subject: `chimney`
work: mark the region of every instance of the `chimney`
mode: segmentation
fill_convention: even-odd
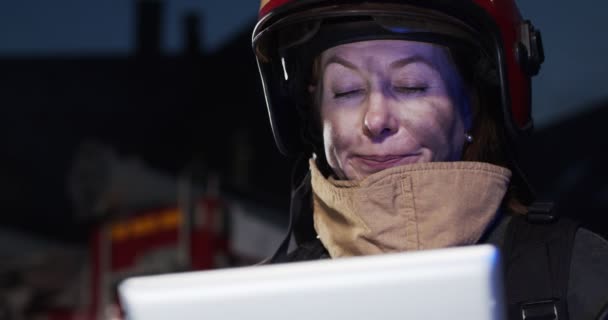
[[[197,56],[201,54],[201,43],[200,24],[200,20],[198,15],[194,12],[190,12],[185,16],[184,21],[184,52],[186,56]]]
[[[137,56],[160,56],[161,50],[162,13],[163,9],[161,0],[137,0],[136,21],[136,39],[137,43],[136,52]]]

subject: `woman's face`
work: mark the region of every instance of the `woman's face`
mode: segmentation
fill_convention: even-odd
[[[321,69],[321,82],[319,95],[324,146],[328,164],[339,179],[359,179],[389,167],[420,162],[460,160],[469,110],[468,98],[458,72],[446,50],[440,46],[425,43],[397,40],[374,40],[341,45],[324,51],[320,57]]]

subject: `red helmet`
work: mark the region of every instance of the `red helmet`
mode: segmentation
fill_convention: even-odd
[[[475,75],[494,87],[500,100],[494,104],[501,109],[497,113],[509,136],[513,139],[532,128],[531,109],[531,76],[536,75],[544,58],[540,34],[529,21],[523,21],[514,0],[381,0],[377,1],[345,0],[262,0],[258,23],[254,30],[252,40],[263,84],[270,119],[276,142],[282,153],[290,155],[306,149],[306,117],[301,108],[309,100],[306,96],[314,58],[324,50],[337,45],[359,41],[379,39],[398,39],[438,43],[459,54],[471,67]]]

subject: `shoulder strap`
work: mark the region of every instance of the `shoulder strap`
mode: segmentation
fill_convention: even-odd
[[[319,239],[314,239],[314,240],[304,243],[300,245],[293,251],[288,254],[286,260],[289,262],[307,261],[311,260],[326,259],[330,258],[329,254]]]
[[[509,319],[557,319],[568,320],[567,297],[567,292],[572,248],[578,224],[571,220],[564,218],[558,219],[549,212],[544,215],[541,209],[536,211],[532,208],[531,216],[516,216],[512,218],[507,230],[503,251],[505,259],[505,282],[508,305]]]

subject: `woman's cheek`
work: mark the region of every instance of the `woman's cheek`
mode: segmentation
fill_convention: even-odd
[[[332,153],[338,155],[342,153],[344,149],[348,148],[348,131],[337,118],[332,120],[326,121],[324,133],[324,138],[326,145],[330,147]]]
[[[464,141],[464,126],[461,118],[456,111],[450,100],[446,101],[443,101],[434,108],[436,110],[433,122],[430,126],[434,136],[435,146],[437,157],[434,161],[454,161],[459,160],[460,151],[462,148],[462,144]]]
[[[430,154],[428,161],[444,161],[449,159],[452,152],[452,137],[454,130],[453,115],[449,100],[437,97],[428,97],[417,101],[413,101],[403,108],[403,112],[400,116],[402,120],[402,125],[410,139],[413,139],[421,147],[427,150]]]
[[[354,127],[353,118],[343,113],[330,114],[326,113],[324,122],[323,123],[323,135],[327,159],[330,166],[338,176],[343,176],[346,169],[348,154],[353,151],[353,147],[357,145],[356,136],[358,128]]]
[[[446,152],[445,158],[442,160],[450,160],[452,161],[459,160],[460,154],[464,140],[465,131],[464,122],[461,115],[456,108],[451,99],[442,99],[441,103],[438,103],[437,108],[438,111],[435,118],[437,129],[437,135],[443,137],[441,146]]]

